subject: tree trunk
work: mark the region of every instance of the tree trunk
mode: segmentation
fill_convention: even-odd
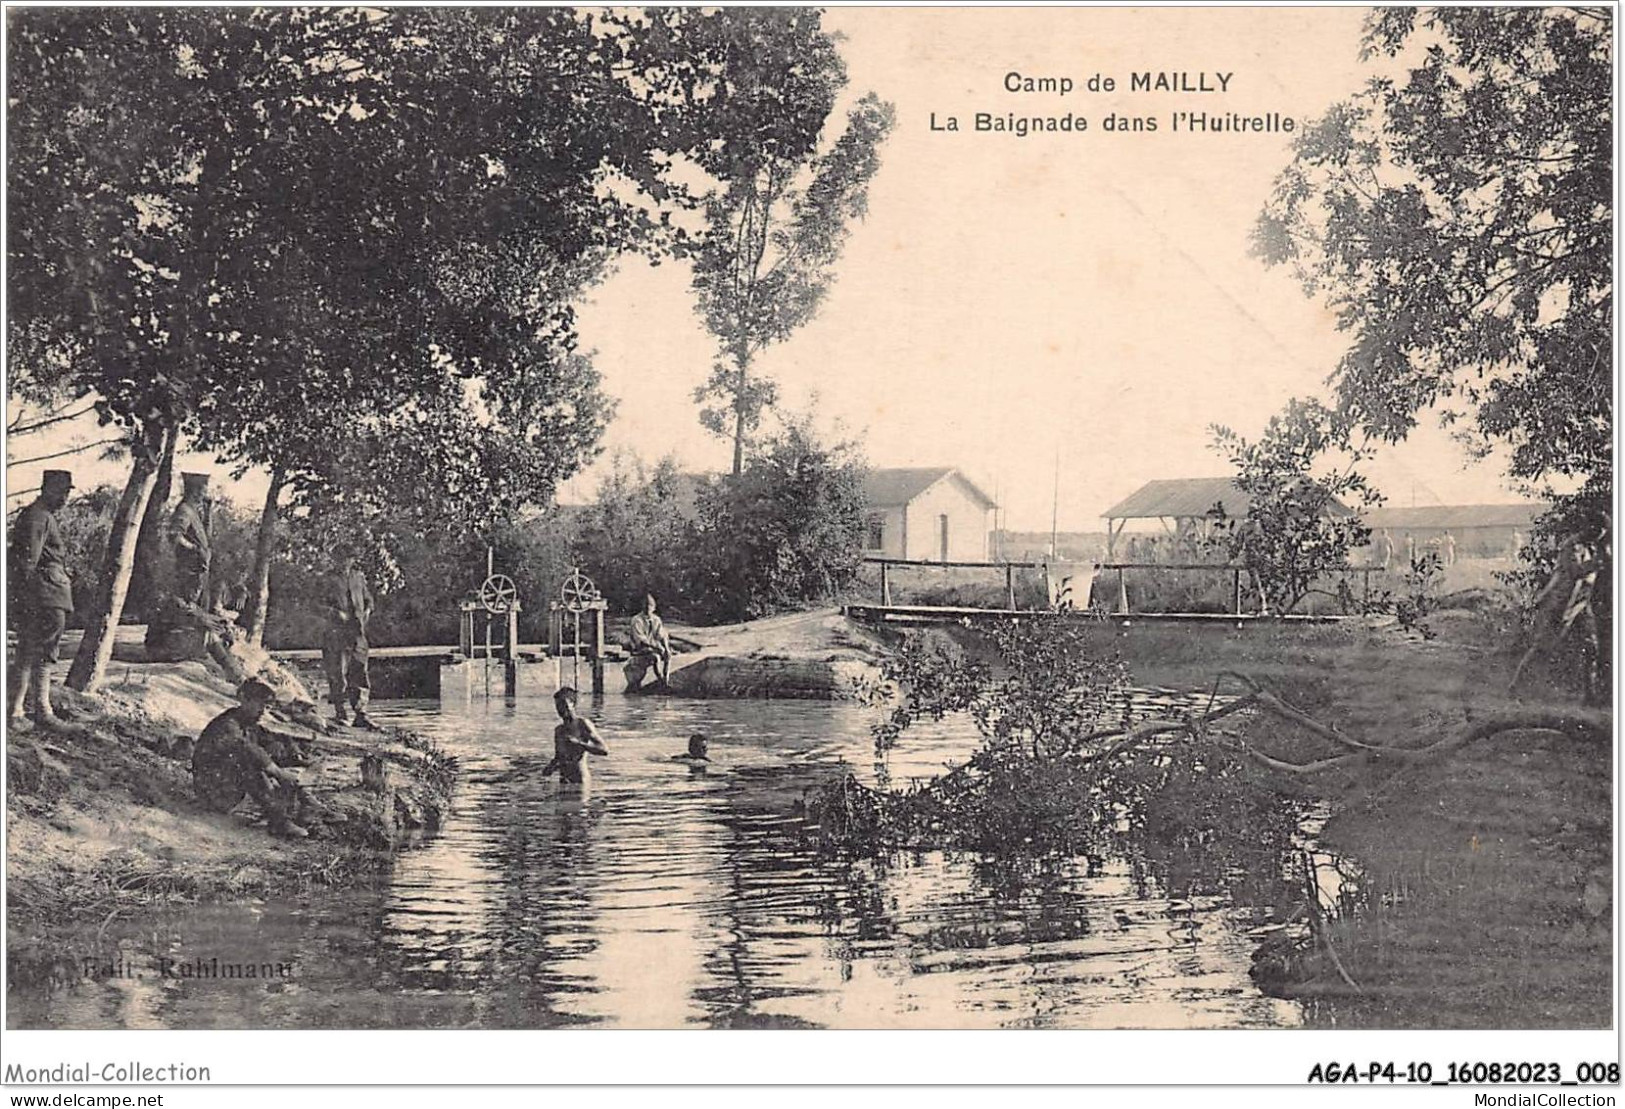
[[[104,560],[104,572],[100,592],[69,672],[66,685],[83,693],[93,693],[102,681],[111,656],[133,569],[137,539],[163,456],[172,449],[176,431],[166,426],[159,434],[157,450],[149,443],[132,444],[132,470],[112,520]]]
[[[174,482],[174,460],[177,437],[171,437],[165,446],[160,458],[153,488],[142,517],[137,538],[131,582],[124,602],[134,612],[148,618],[168,586],[168,570],[164,518]]]
[[[742,357],[738,359],[738,371],[735,388],[735,408],[736,420],[732,472],[736,478],[742,475],[744,451],[746,395],[748,362]]]
[[[255,556],[246,606],[248,640],[255,647],[262,646],[268,608],[270,566],[273,552],[279,498],[285,483],[285,473],[279,466],[272,471],[270,484],[262,510],[256,542]]]

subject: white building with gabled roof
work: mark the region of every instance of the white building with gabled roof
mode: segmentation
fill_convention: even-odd
[[[869,556],[926,561],[986,561],[989,557],[990,515],[996,507],[994,500],[955,467],[879,468],[870,470],[864,484],[868,506],[865,547]]]

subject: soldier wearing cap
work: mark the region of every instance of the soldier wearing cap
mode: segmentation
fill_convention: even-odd
[[[274,700],[272,688],[255,679],[248,679],[238,690],[239,705],[216,716],[204,729],[196,742],[191,763],[195,794],[204,805],[218,812],[229,812],[246,797],[252,798],[265,816],[273,834],[302,839],[310,833],[305,825],[321,818],[324,809],[311,798],[295,776],[281,766],[268,749],[277,746],[259,723]]]
[[[49,696],[49,665],[57,661],[60,638],[73,605],[71,582],[66,566],[66,546],[56,513],[65,506],[73,486],[71,471],[45,470],[40,497],[23,509],[11,529],[9,618],[17,631],[17,665],[8,699],[8,719],[17,720],[22,714],[26,698],[33,701],[33,719],[43,724],[55,720]]]
[[[368,625],[375,604],[363,572],[356,566],[353,552],[346,548],[337,552],[337,572],[328,590],[329,594],[324,606],[328,622],[323,642],[323,659],[329,683],[335,723],[347,724],[346,704],[354,709],[354,726],[371,730],[376,726],[365,711],[370,697]]]
[[[182,473],[183,495],[170,517],[169,534],[174,547],[175,565],[175,598],[189,605],[201,606],[206,596],[206,587],[212,559],[210,540],[205,513],[205,501],[210,475],[202,473]]]

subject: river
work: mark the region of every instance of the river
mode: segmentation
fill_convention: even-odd
[[[592,760],[593,780],[583,791],[536,774],[551,750],[552,705],[545,695],[465,703],[377,702],[379,719],[426,733],[460,759],[464,776],[442,834],[399,855],[388,878],[354,888],[318,888],[301,898],[170,909],[116,927],[124,961],[148,969],[160,960],[286,963],[289,973],[267,981],[167,977],[149,972],[87,980],[60,991],[13,994],[12,1027],[312,1028],[553,1026],[935,1028],[1004,1027],[1279,1027],[1301,1022],[1296,1004],[1264,996],[1248,978],[1255,915],[1218,897],[1171,900],[1110,859],[1091,876],[1082,860],[1009,874],[976,858],[924,851],[881,863],[822,859],[795,812],[806,791],[845,765],[865,779],[875,772],[868,728],[876,710],[846,703],[688,700],[611,695],[583,706],[600,724],[612,755]],[[937,773],[975,744],[967,722],[913,728],[888,760],[893,783]],[[709,735],[713,762],[701,771],[671,760],[695,730]]]

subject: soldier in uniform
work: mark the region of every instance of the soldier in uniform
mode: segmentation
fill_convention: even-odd
[[[1375,542],[1375,549],[1376,557],[1381,569],[1386,573],[1391,570],[1396,553],[1396,545],[1390,530],[1385,528],[1379,534]]]
[[[218,715],[204,728],[195,745],[191,765],[195,794],[204,805],[218,812],[229,812],[246,797],[252,798],[263,813],[273,834],[302,839],[310,833],[306,825],[320,819],[324,811],[306,792],[300,782],[269,753],[277,745],[259,724],[275,696],[270,687],[251,678],[238,689],[239,705]]]
[[[169,534],[174,546],[175,573],[174,596],[184,604],[200,607],[204,605],[207,584],[212,558],[210,540],[205,513],[205,499],[210,475],[199,473],[183,473],[183,497],[172,512],[169,524]]]
[[[630,657],[623,668],[628,692],[638,693],[650,668],[654,670],[657,687],[663,690],[668,685],[671,654],[670,640],[662,620],[657,613],[657,600],[652,594],[646,594],[642,610],[632,619],[630,629]]]
[[[10,619],[17,632],[16,668],[8,698],[8,719],[14,721],[21,717],[26,699],[33,701],[33,718],[42,725],[56,720],[49,696],[49,666],[58,660],[59,641],[73,606],[71,582],[66,565],[66,547],[56,513],[64,507],[73,487],[72,474],[64,470],[45,470],[40,497],[23,509],[13,525],[10,558]]]
[[[350,723],[345,710],[347,704],[354,710],[354,725],[368,730],[376,727],[365,711],[370,695],[367,628],[374,606],[374,600],[362,571],[356,567],[352,553],[344,550],[340,555],[340,567],[333,581],[325,608],[328,622],[323,644],[323,659],[328,678],[335,722],[341,724]]]

